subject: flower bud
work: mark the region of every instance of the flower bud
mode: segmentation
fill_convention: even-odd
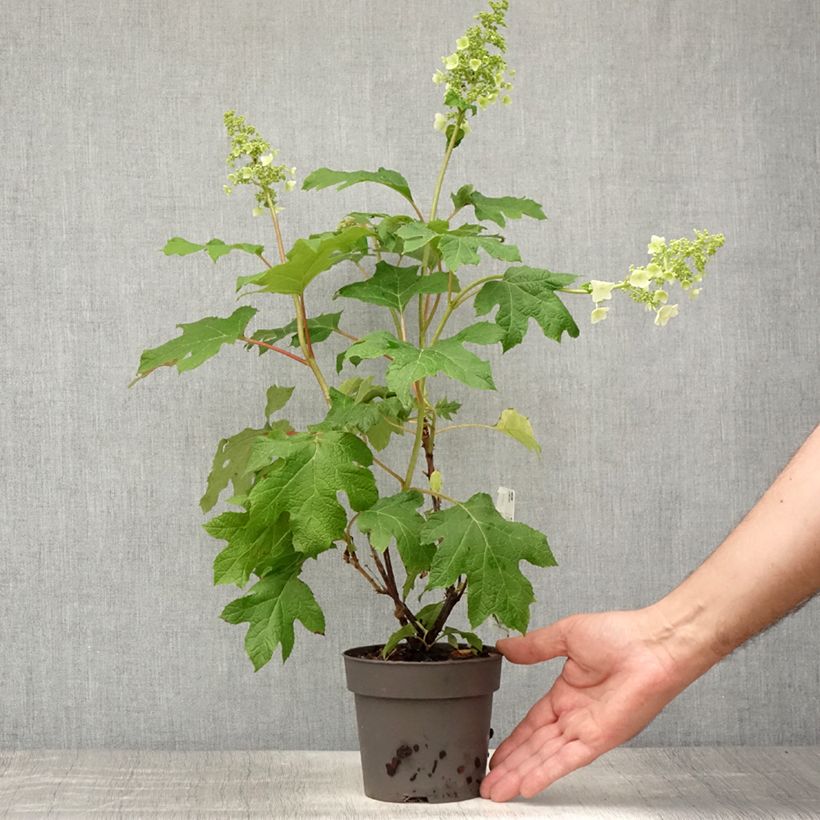
[[[605,319],[609,311],[610,307],[596,307],[591,313],[591,323],[595,324]]]

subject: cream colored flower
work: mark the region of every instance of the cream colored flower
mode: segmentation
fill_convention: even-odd
[[[658,310],[655,319],[655,324],[659,326],[665,326],[671,317],[678,315],[678,305],[665,305]]]
[[[259,207],[255,207],[252,211],[252,215],[255,217],[259,217],[263,215],[264,213],[264,208]]]
[[[296,185],[296,181],[294,180],[287,180],[285,183],[285,187],[286,191],[293,191]]]
[[[272,164],[273,158],[273,154],[271,153],[260,156],[260,163],[264,166],[268,166]]]
[[[453,53],[445,58],[444,63],[446,70],[452,70],[458,67],[460,61],[459,54]]]
[[[657,289],[652,295],[654,300],[656,304],[665,305],[668,301],[668,293],[661,289]]]
[[[610,309],[609,307],[596,307],[591,313],[591,323],[595,324],[605,319]]]
[[[469,66],[473,71],[477,71],[481,66],[481,60],[477,59],[478,58],[474,58],[469,61]]]
[[[448,123],[448,119],[440,113],[436,113],[434,120],[434,129],[440,131],[444,132],[446,129]]]
[[[656,235],[652,235],[648,247],[648,254],[652,256],[664,250],[666,243],[665,237],[661,237]]]
[[[465,36],[461,36],[456,40],[456,44],[457,50],[463,50],[469,47],[469,38]]]
[[[644,289],[648,288],[650,281],[650,275],[646,268],[636,268],[631,273],[628,280],[629,284],[637,288]]]
[[[610,300],[612,291],[615,286],[615,282],[610,282],[598,280],[591,280],[590,282],[592,299],[596,304],[604,300]]]
[[[701,290],[700,288],[693,288],[688,291],[689,298],[693,300],[695,300],[698,296],[700,294]]]

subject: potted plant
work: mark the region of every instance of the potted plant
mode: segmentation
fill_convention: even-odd
[[[279,646],[286,661],[294,645],[296,621],[314,633],[325,633],[324,612],[299,574],[306,561],[340,556],[384,602],[384,643],[344,652],[349,687],[356,695],[365,792],[380,800],[437,802],[475,797],[486,765],[492,694],[500,680],[500,657],[474,633],[449,625],[450,615],[464,598],[473,630],[489,619],[513,630],[526,631],[534,590],[518,565],[552,566],[556,563],[545,535],[499,512],[486,492],[459,500],[446,494],[436,456],[437,437],[463,428],[482,428],[511,438],[533,452],[540,450],[528,418],[508,407],[495,422],[453,421],[463,407],[438,390],[447,377],[479,390],[494,390],[490,365],[473,349],[493,345],[510,352],[533,326],[554,342],[580,332],[562,296],[592,300],[591,323],[604,319],[616,290],[643,305],[662,326],[679,311],[668,295],[674,286],[696,297],[707,261],[725,241],[722,235],[697,230],[693,239],[650,238],[648,264],[632,266],[622,279],[578,281],[577,276],[523,264],[519,250],[501,234],[509,219],[546,219],[541,205],[529,197],[485,195],[472,184],[461,184],[441,208],[448,164],[483,108],[498,101],[508,103],[512,75],[504,59],[507,0],[491,0],[432,77],[444,90],[444,112],[434,115],[443,150],[427,212],[400,173],[383,167],[375,171],[313,170],[301,184],[304,191],[369,183],[388,187],[404,202],[397,213],[351,212],[337,226],[285,245],[281,217],[281,193],[295,188],[295,169],[278,163],[276,150],[242,117],[229,110],[224,119],[230,143],[227,194],[244,185],[255,191],[254,215],[271,219],[274,249],[213,239],[201,245],[175,236],[163,247],[166,255],[205,253],[215,262],[238,251],[258,268],[236,281],[240,297],[278,298],[292,304],[293,320],[277,328],[253,327],[258,308],[243,304],[228,317],[209,317],[181,326],[181,335],[142,353],[135,382],[165,366],[188,372],[234,343],[269,359],[280,356],[282,379],[315,381],[323,406],[314,423],[299,431],[279,415],[295,388],[273,385],[267,391],[262,424],[220,440],[200,506],[208,513],[230,486],[230,508],[204,524],[208,533],[227,544],[214,559],[214,583],[252,587],[221,614],[231,624],[249,624],[244,645],[256,670],[265,665]],[[319,313],[309,303],[310,283],[320,275],[338,280],[337,298],[365,302],[384,323],[360,339],[343,329],[342,311]],[[316,347],[331,340],[341,342],[334,380],[316,356]],[[381,361],[383,377],[351,375],[364,359]],[[472,311],[479,319],[454,332],[451,317]],[[374,471],[381,471],[395,486],[388,495],[378,492]],[[479,277],[471,271],[488,258],[506,263]]]

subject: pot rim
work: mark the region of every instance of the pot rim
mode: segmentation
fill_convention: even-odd
[[[381,658],[369,658],[351,654],[358,651],[380,649],[385,645],[383,643],[370,645],[352,647],[342,652],[343,657],[359,663],[379,665],[388,665],[392,667],[407,667],[418,668],[422,666],[433,668],[439,668],[468,663],[474,664],[478,662],[491,663],[496,663],[504,657],[493,647],[484,646],[489,655],[481,657],[467,657],[455,659],[433,661],[407,660],[389,660]]]

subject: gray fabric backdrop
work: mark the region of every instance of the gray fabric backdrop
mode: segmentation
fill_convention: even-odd
[[[300,634],[292,662],[253,674],[242,648],[243,631],[216,617],[232,592],[210,585],[215,543],[203,533],[197,504],[217,439],[259,421],[265,386],[303,378],[297,366],[232,350],[184,378],[168,370],[127,391],[140,351],[173,335],[175,323],[233,310],[232,277],[255,269],[231,258],[214,267],[206,258],[167,259],[157,252],[170,235],[271,243],[266,223],[252,220],[246,195],[224,198],[224,109],[244,111],[303,174],[314,167],[396,167],[427,202],[442,144],[430,126],[441,99],[429,76],[477,8],[476,2],[135,2],[82,0],[20,4],[3,0],[2,59],[2,375],[3,567],[0,579],[0,743],[4,747],[354,748],[357,740],[338,654],[350,644],[380,640],[385,607],[333,553],[307,572],[330,624],[326,639]],[[702,226],[728,236],[702,295],[663,331],[633,304],[617,300],[608,321],[590,328],[587,300],[571,302],[583,335],[558,345],[535,334],[502,361],[493,356],[499,391],[478,396],[473,418],[491,420],[508,404],[530,415],[545,448],[540,460],[505,440],[464,432],[442,439],[440,463],[454,495],[510,485],[519,491],[518,517],[548,532],[561,568],[536,573],[535,625],[575,611],[641,606],[670,589],[722,539],[818,421],[818,106],[820,4],[809,0],[515,2],[511,16],[509,61],[519,70],[512,106],[485,111],[451,167],[448,189],[477,179],[486,193],[529,195],[544,203],[550,222],[514,223],[510,230],[529,263],[610,279],[643,260],[650,233],[676,237]],[[814,602],[712,671],[680,698],[636,741],[643,744],[810,743],[817,740],[819,606]],[[331,227],[345,210],[396,206],[390,191],[359,189],[292,195],[286,200],[286,237]],[[507,670],[494,721],[502,734],[548,685],[558,665]],[[339,271],[311,288],[310,305],[320,311],[349,274]],[[315,419],[316,390],[307,383],[289,414],[296,425]],[[287,299],[264,302],[265,323],[287,319]],[[353,308],[346,323],[354,333],[367,330],[366,314]]]

